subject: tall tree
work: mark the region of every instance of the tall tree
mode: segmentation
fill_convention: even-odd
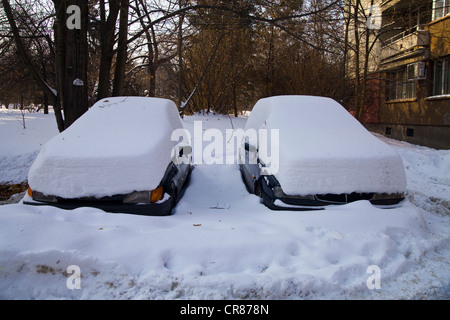
[[[183,105],[183,100],[184,94],[183,89],[184,77],[183,54],[183,27],[185,15],[185,12],[181,12],[179,16],[178,28],[177,37],[177,46],[178,68],[178,82],[177,95],[178,105],[180,109],[186,107]],[[185,5],[184,0],[178,0],[178,5],[181,10]]]
[[[114,76],[113,87],[113,96],[118,96],[122,95],[124,91],[125,71],[126,64],[127,60],[127,47],[128,25],[129,0],[121,0],[120,9],[120,21],[119,26],[118,45]]]
[[[390,24],[376,27],[370,23],[373,14],[372,9],[375,3],[375,0],[347,0],[346,12],[347,22],[346,22],[348,37],[346,45],[348,49],[347,57],[347,74],[354,73],[350,79],[354,89],[352,99],[352,103],[355,117],[359,120],[363,121],[365,107],[368,103],[369,93],[369,74],[376,69],[376,59],[370,59],[376,52],[377,45],[380,45],[379,38],[386,33],[392,31],[393,26]],[[353,60],[349,60],[352,56]]]
[[[10,4],[8,0],[2,0],[3,9],[7,18],[13,36],[17,51],[25,67],[31,74],[36,83],[42,88],[47,95],[53,97],[55,103],[54,107],[58,128],[60,131],[64,131],[65,126],[62,115],[59,101],[59,97],[56,90],[52,89],[44,80],[38,70],[33,63],[29,54],[29,53],[23,43],[21,35],[17,26],[13,12]]]
[[[57,89],[60,102],[64,111],[64,128],[68,127],[85,112],[88,110],[88,93],[87,82],[88,50],[87,41],[88,19],[88,10],[87,1],[83,0],[53,0],[56,14],[55,30],[56,58]],[[68,14],[69,6],[76,6],[81,12],[74,12],[72,18],[79,19],[78,25],[74,26],[68,25],[68,20],[70,16],[70,10]]]
[[[201,5],[213,4],[218,7],[204,7],[189,15],[189,21],[197,31],[188,41],[189,53],[185,59],[190,72],[186,77],[188,91],[195,92],[197,96],[193,101],[195,109],[204,107],[209,110],[213,107],[216,111],[225,113],[232,112],[237,116],[238,110],[242,108],[243,89],[248,84],[246,71],[248,72],[253,49],[251,45],[252,41],[252,26],[251,15],[256,11],[251,1],[212,1],[205,0],[197,2]]]
[[[105,0],[100,0],[99,4],[100,6],[100,42],[101,54],[98,79],[98,85],[97,100],[107,97],[111,95],[111,71],[114,54],[115,34],[117,20],[120,9],[121,0],[109,0],[108,16],[106,16],[107,9],[106,7]]]

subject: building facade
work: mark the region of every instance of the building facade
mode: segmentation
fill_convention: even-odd
[[[376,93],[367,96],[366,105],[360,121],[371,131],[396,139],[440,149],[450,149],[450,0],[387,0],[378,2],[378,11],[381,16],[380,24],[376,31],[377,50],[369,72],[367,84],[367,91]]]

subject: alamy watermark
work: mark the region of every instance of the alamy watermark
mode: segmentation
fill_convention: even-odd
[[[185,155],[192,152],[191,145],[193,148],[193,164],[244,164],[248,161],[248,164],[261,164],[261,175],[277,174],[279,167],[279,129],[261,129],[257,130],[253,129],[226,129],[225,136],[221,130],[214,128],[203,130],[203,125],[202,121],[194,121],[193,138],[189,131],[181,128],[173,131],[171,137],[171,141],[178,142],[172,151],[172,161],[177,164],[185,163],[186,165],[190,160]],[[248,157],[245,156],[247,150]],[[203,143],[207,143],[205,147]]]
[[[66,24],[67,28],[71,30],[76,29],[81,29],[81,10],[79,6],[75,5],[71,5],[67,7],[66,13],[69,15],[67,19]]]
[[[77,290],[81,289],[81,270],[79,266],[77,265],[71,265],[67,267],[66,274],[70,276],[66,279],[66,285],[68,289],[72,290],[77,289]]]
[[[373,5],[368,7],[366,11],[366,15],[368,16],[366,23],[367,24],[367,28],[371,30],[380,30],[382,26],[382,15],[380,6],[376,5]]]
[[[367,278],[366,284],[367,288],[371,290],[376,289],[381,289],[381,270],[379,266],[375,265],[371,265],[367,268],[366,273],[371,275]]]

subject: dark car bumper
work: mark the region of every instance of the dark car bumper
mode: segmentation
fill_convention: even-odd
[[[370,201],[374,205],[383,208],[392,208],[397,206],[404,201],[404,196],[400,195],[388,196],[384,197],[380,194],[370,193],[361,194],[357,193],[334,195],[329,194],[323,195],[314,195],[307,197],[279,196],[275,195],[274,191],[267,183],[261,182],[261,194],[262,202],[269,208],[273,210],[298,211],[323,210],[326,206],[333,205],[341,205],[350,203],[355,201],[364,200]]]
[[[271,188],[265,183],[261,183],[261,196],[263,204],[272,210],[295,211],[323,210],[324,208],[320,206],[320,205],[316,203],[312,203],[308,201],[298,201],[294,204],[288,204],[285,199],[276,196]]]
[[[83,207],[88,207],[100,209],[107,212],[114,213],[122,213],[153,216],[164,216],[172,214],[173,206],[173,197],[171,196],[164,201],[159,203],[139,204],[127,204],[115,202],[91,201],[72,201],[68,200],[55,202],[42,202],[31,200],[24,200],[23,204],[35,206],[51,206],[66,210],[71,210]]]

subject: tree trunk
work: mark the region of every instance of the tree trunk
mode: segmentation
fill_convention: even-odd
[[[149,89],[148,96],[152,97],[156,97],[156,68],[157,70],[156,62],[158,58],[158,50],[153,27],[151,27],[152,35],[150,33],[149,29],[144,28],[146,27],[143,14],[141,14],[138,3],[136,5],[136,10],[139,18],[140,24],[145,34],[147,42],[148,58],[148,66],[147,70],[150,78],[149,83]],[[151,21],[151,17],[146,8],[143,0],[139,1],[146,15],[149,20],[148,24],[152,25]]]
[[[270,32],[270,38],[269,42],[268,49],[269,50],[267,58],[266,75],[265,83],[266,85],[266,96],[268,97],[273,95],[273,91],[274,63],[274,56],[273,58],[274,52],[274,27],[272,24]]]
[[[363,72],[361,88],[361,97],[359,109],[359,112],[357,116],[357,119],[361,121],[363,120],[363,115],[365,107],[366,102],[367,88],[367,77],[368,73],[369,55],[369,31],[367,27],[366,29],[366,34],[364,54],[364,59]]]
[[[236,83],[234,83],[233,86],[233,106],[234,116],[237,117],[238,117],[237,99],[236,88]]]
[[[65,128],[64,120],[62,114],[62,110],[63,106],[61,106],[62,102],[63,88],[64,79],[65,75],[64,71],[65,67],[65,27],[66,29],[65,20],[65,11],[62,7],[63,0],[53,0],[54,5],[56,14],[56,20],[53,27],[54,28],[55,48],[54,46],[55,54],[55,63],[56,85],[56,89],[58,93],[54,100],[55,115],[57,119],[58,127],[60,132],[64,130]]]
[[[124,90],[125,72],[127,57],[127,45],[128,23],[129,0],[121,0],[120,13],[119,37],[118,42],[118,48],[113,86],[113,96],[119,96],[123,95]]]
[[[355,117],[358,118],[360,110],[360,53],[360,49],[359,32],[358,27],[359,29],[358,13],[360,0],[356,0],[354,7],[354,25],[355,47],[355,62],[354,60],[355,66],[355,86],[354,97],[355,113]]]
[[[88,58],[87,40],[88,12],[87,2],[83,0],[53,0],[57,17],[57,21],[55,24],[55,55],[57,84],[59,101],[64,113],[64,129],[68,127],[83,114],[88,110],[87,66]],[[81,29],[75,28],[71,29],[67,27],[66,22],[68,18],[66,11],[69,5],[77,5],[80,9]]]
[[[349,34],[349,30],[351,19],[351,4],[349,1],[348,10],[348,16],[345,20],[345,29],[344,42],[343,63],[343,67],[342,65],[344,76],[342,77],[343,81],[342,84],[341,98],[343,103],[346,97],[346,90],[347,80],[346,76],[347,72],[347,65],[348,49],[349,47],[348,42]],[[344,10],[344,18],[345,16],[345,8]]]
[[[70,125],[88,110],[88,90],[87,85],[88,81],[87,77],[88,55],[87,35],[88,25],[88,10],[87,1],[83,0],[75,0],[65,1],[69,4],[74,4],[80,7],[81,11],[81,29],[67,29],[66,44],[67,53],[66,58],[66,70],[67,74],[66,89],[67,93],[64,98],[64,106],[65,124],[66,128]],[[67,111],[67,106],[69,107]]]
[[[371,49],[371,47],[369,43],[370,39],[370,30],[367,24],[366,23],[365,34],[365,39],[364,60],[362,84],[361,103],[358,116],[358,120],[362,121],[366,103],[367,103],[367,82],[369,63],[369,57]],[[372,8],[374,4],[374,0],[371,0],[370,4]],[[369,18],[370,20],[370,15]]]
[[[178,64],[179,68],[178,77],[178,87],[177,91],[178,99],[178,105],[180,109],[183,102],[183,86],[184,82],[183,69],[182,53],[183,37],[183,33],[182,35],[183,30],[184,14],[183,12],[180,16],[179,20],[178,39],[177,49],[178,55]],[[181,6],[181,0],[180,2],[180,8]]]
[[[101,46],[101,57],[99,71],[98,91],[97,96],[97,100],[110,96],[111,69],[114,52],[113,48],[114,42],[115,25],[120,7],[120,0],[109,0],[109,14],[107,20],[105,17],[105,5],[104,0],[100,0],[100,5],[102,13],[101,16],[101,40],[100,38]]]
[[[45,90],[43,90],[43,100],[44,110],[44,114],[48,114],[49,112],[48,108],[49,104],[48,96]],[[43,79],[47,84],[48,79],[47,78],[47,72],[46,67],[44,62],[43,61],[41,65],[42,69],[42,75]]]

